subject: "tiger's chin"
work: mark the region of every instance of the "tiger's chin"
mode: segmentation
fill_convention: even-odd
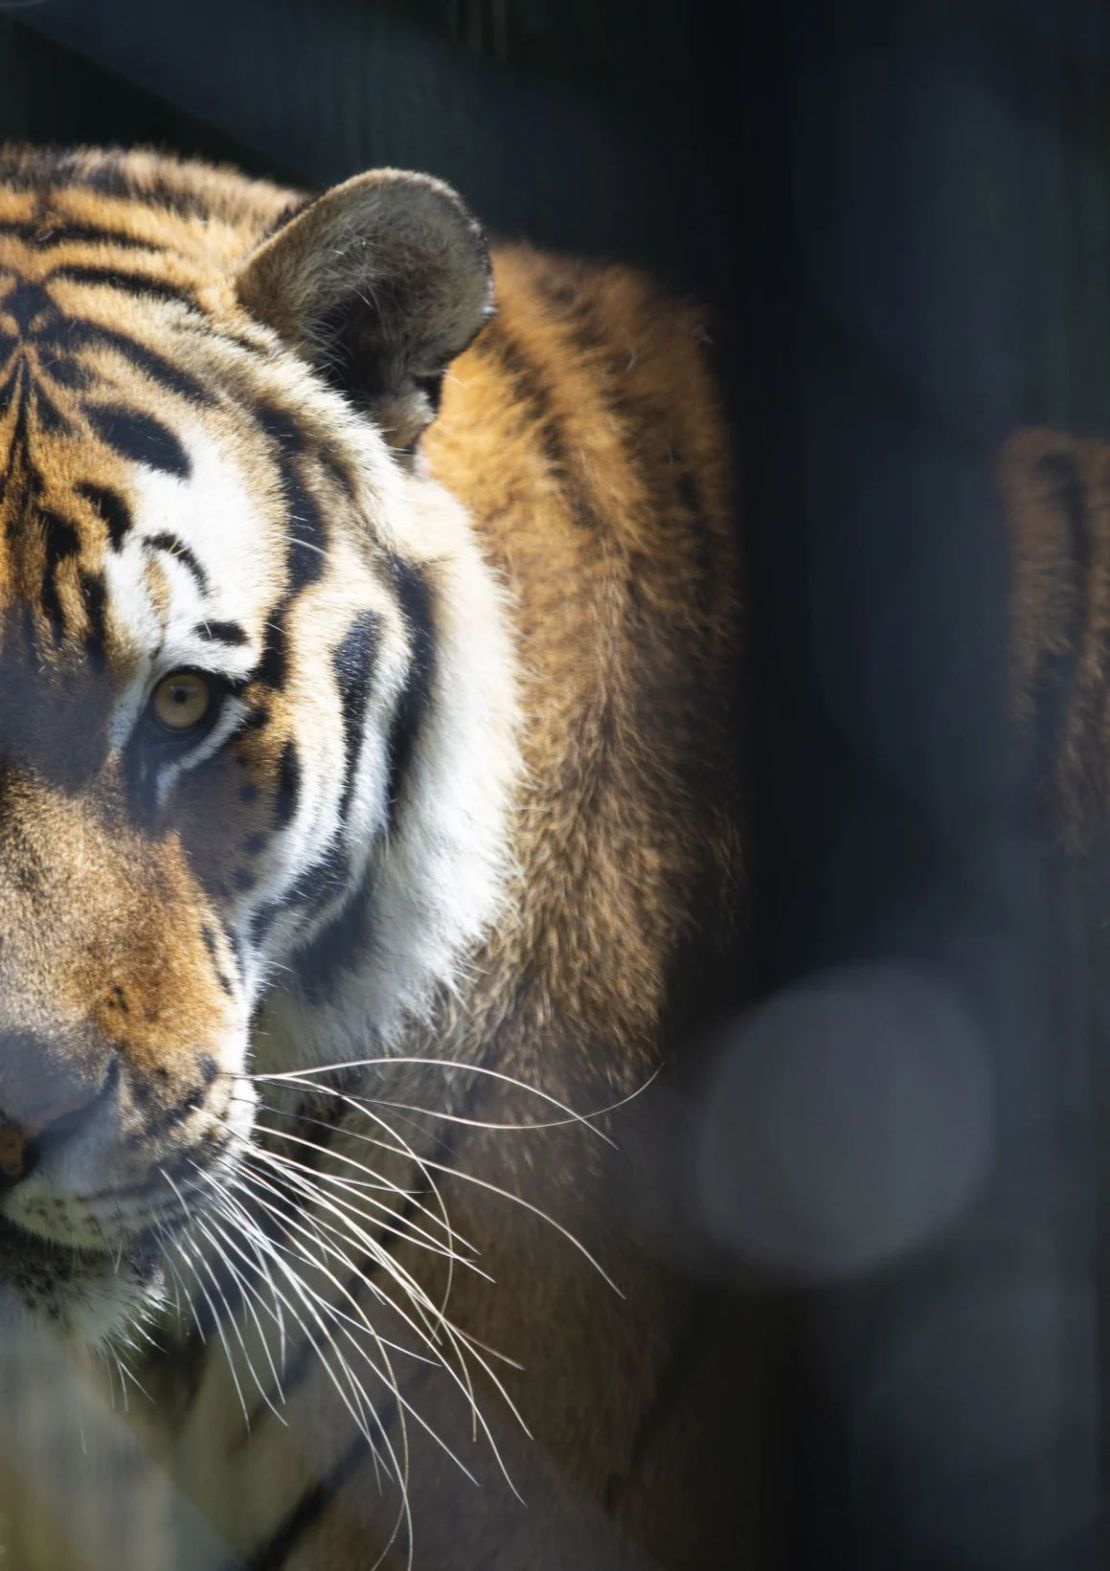
[[[26,1338],[51,1337],[72,1345],[97,1348],[109,1343],[136,1323],[160,1312],[167,1302],[167,1284],[160,1251],[152,1239],[136,1238],[118,1252],[77,1248],[46,1241],[0,1218],[0,1337],[21,1342]]]

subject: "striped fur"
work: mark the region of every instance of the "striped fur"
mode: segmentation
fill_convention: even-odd
[[[639,1093],[663,1060],[669,983],[703,916],[733,897],[739,867],[730,703],[738,614],[722,431],[701,359],[699,320],[634,275],[503,247],[489,267],[480,235],[451,192],[420,176],[368,175],[317,200],[154,154],[0,153],[0,1122],[24,1171],[0,1188],[0,1328],[42,1389],[68,1390],[88,1347],[132,1398],[126,1419],[73,1388],[103,1443],[75,1458],[66,1414],[32,1397],[23,1448],[0,1453],[0,1523],[28,1570],[65,1563],[206,1571],[352,1571],[370,1566],[594,1568],[704,1564],[722,1495],[692,1443],[713,1376],[688,1292],[633,1235],[626,1202],[637,1175],[603,1138],[610,1128],[633,1150],[654,1116],[649,1098],[586,1126],[578,1117]],[[214,697],[202,729],[182,740],[151,720],[151,693],[170,671],[204,672]],[[73,1515],[92,1480],[93,1516]]]

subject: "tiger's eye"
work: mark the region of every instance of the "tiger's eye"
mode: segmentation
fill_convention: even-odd
[[[193,672],[182,672],[172,674],[163,679],[155,689],[151,700],[154,713],[161,724],[172,730],[183,731],[196,727],[206,718],[211,702],[211,687],[203,676]]]

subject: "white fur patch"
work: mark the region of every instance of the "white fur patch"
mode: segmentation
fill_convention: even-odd
[[[454,987],[467,952],[486,934],[500,913],[511,869],[511,815],[520,766],[514,647],[504,593],[481,557],[465,509],[437,483],[415,477],[405,483],[404,505],[391,513],[398,549],[410,560],[427,562],[435,609],[436,651],[433,690],[416,744],[396,833],[372,846],[374,942],[359,968],[341,978],[336,996],[314,1007],[284,988],[269,1000],[255,1059],[264,1069],[360,1057],[368,1048],[395,1045],[406,1018],[421,1015],[438,989]],[[373,710],[364,736],[362,775],[380,782],[386,768],[384,716]]]

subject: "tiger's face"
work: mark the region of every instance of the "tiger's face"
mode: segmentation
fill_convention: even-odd
[[[415,438],[432,413],[436,377],[478,328],[489,306],[488,270],[480,237],[452,194],[417,177],[367,176],[320,198],[238,256],[230,234],[206,249],[202,222],[152,205],[135,161],[111,198],[95,157],[60,165],[24,154],[0,178],[0,1326],[31,1319],[95,1341],[162,1296],[164,1235],[201,1226],[212,1181],[233,1171],[253,1133],[259,1019],[285,1005],[295,1060],[263,1058],[270,1069],[377,1047],[487,919],[495,894],[499,814],[511,769],[482,783],[479,766],[458,756],[468,716],[508,709],[481,670],[451,649],[451,596],[483,584],[460,517],[411,462]]]

